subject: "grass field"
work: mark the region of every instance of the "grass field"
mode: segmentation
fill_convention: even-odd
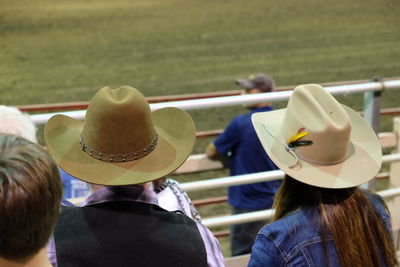
[[[250,73],[263,72],[271,74],[279,85],[288,85],[366,79],[376,76],[389,77],[400,76],[400,0],[341,0],[328,2],[316,0],[287,0],[283,1],[261,0],[202,0],[117,0],[113,1],[97,0],[0,0],[0,104],[16,105],[88,100],[102,86],[116,87],[127,84],[139,89],[147,96],[219,91],[237,89],[233,82],[238,77],[247,77]],[[200,131],[224,127],[235,114],[245,111],[240,107],[233,107],[191,112]],[[400,105],[400,90],[383,93],[383,107],[395,107]],[[357,109],[361,109],[362,95],[341,96],[340,100]],[[217,214],[228,211],[226,206],[202,210],[203,214]],[[381,130],[391,130],[390,117],[382,121]],[[223,190],[194,194],[195,198],[213,194],[220,195]],[[203,151],[206,140],[197,144],[195,153]],[[208,173],[203,176],[213,177],[227,175],[226,171],[222,173]],[[195,175],[179,178],[183,181],[199,178]],[[223,241],[226,254],[228,245]],[[276,103],[277,108],[285,103]]]

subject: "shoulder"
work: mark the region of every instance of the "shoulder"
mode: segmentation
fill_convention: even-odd
[[[224,266],[224,257],[222,251],[222,250],[218,241],[209,229],[201,223],[200,222],[196,222],[197,227],[201,236],[203,240],[207,256],[207,258],[208,266],[213,267],[217,267]]]
[[[321,242],[321,238],[317,230],[319,227],[317,219],[313,219],[312,212],[299,209],[283,218],[271,224],[264,227],[259,233],[256,242],[264,243],[263,246],[269,247],[269,250],[273,249],[280,254],[283,261],[288,262],[302,251],[302,249],[310,245]]]
[[[385,206],[385,203],[383,199],[380,195],[373,193],[369,191],[364,191],[364,193],[369,200],[371,201],[374,206]]]
[[[254,114],[252,113],[266,112],[274,110],[275,109],[271,106],[265,106],[261,107],[255,108],[250,111],[250,115]]]
[[[243,114],[240,114],[233,118],[233,121],[232,119],[231,124],[240,124],[244,122],[248,122],[246,121],[251,120],[251,113],[247,113]]]
[[[380,195],[367,191],[364,192],[364,193],[367,198],[372,204],[379,213],[380,215],[384,217],[389,216],[388,214],[386,205],[383,199]]]
[[[232,121],[231,124],[237,127],[243,128],[244,127],[248,127],[252,125],[251,118],[253,112],[250,112],[242,114],[236,116]]]
[[[380,195],[368,191],[364,191],[366,196],[375,208],[385,223],[388,229],[391,229],[391,221],[389,213],[386,205],[383,199]]]
[[[308,223],[315,224],[312,218],[316,216],[316,210],[312,209],[305,210],[300,208],[290,213],[284,217],[264,227],[261,231],[265,234],[271,234],[273,233],[282,235],[281,229],[285,229],[285,231],[291,232],[296,230],[300,228],[308,229],[309,227],[304,228],[304,223]]]

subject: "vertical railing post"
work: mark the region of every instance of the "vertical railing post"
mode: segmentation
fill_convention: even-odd
[[[370,124],[373,129],[376,133],[379,133],[380,114],[381,100],[381,93],[383,89],[383,88],[380,91],[369,91],[364,93],[364,117]],[[383,78],[374,78],[370,81],[373,82],[381,82],[383,87],[382,79]]]
[[[377,135],[379,132],[380,117],[381,97],[381,91],[370,91],[364,93],[364,117],[366,121],[370,124],[372,128],[375,132]],[[372,191],[375,191],[375,179],[373,179],[367,184],[361,186],[364,188],[366,188]],[[371,82],[382,82],[382,78],[377,77],[371,79]],[[382,89],[380,90],[383,90],[383,82],[382,85]]]
[[[399,249],[399,245],[400,239],[399,241],[400,227],[400,196],[396,196],[386,200],[391,216],[392,224],[393,235],[396,249]],[[400,162],[398,161],[390,164],[390,168],[389,175],[390,173],[389,184],[389,188],[395,188],[400,187]],[[391,153],[400,153],[400,117],[395,117],[393,120],[394,127],[394,131],[397,135],[397,142],[396,146]]]

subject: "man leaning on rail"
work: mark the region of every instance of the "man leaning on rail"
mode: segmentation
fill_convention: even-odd
[[[169,212],[158,206],[156,194],[143,186],[147,182],[166,176],[179,167],[189,156],[195,141],[195,126],[191,118],[185,111],[175,108],[166,108],[151,112],[147,101],[139,91],[129,86],[123,86],[116,89],[102,88],[92,97],[84,123],[68,116],[58,115],[51,118],[45,126],[45,140],[49,151],[61,168],[75,177],[93,185],[94,193],[88,196],[79,207],[63,207],[54,232],[54,239],[48,246],[49,257],[53,265],[77,267],[82,266],[108,267],[113,266],[224,266],[224,261],[218,241],[206,227],[179,212]]]
[[[271,111],[273,108],[270,103],[262,102],[245,106],[250,110],[250,112],[236,116],[221,135],[211,144],[207,148],[206,153],[208,157],[214,158],[220,155],[229,157],[230,171],[230,175],[240,175],[267,171],[276,169],[276,167],[262,148],[251,121],[251,115],[258,112],[264,112]],[[233,208],[233,214],[237,214],[267,209],[272,206],[274,196],[280,184],[279,180],[259,183],[231,186],[228,191],[228,202]],[[267,224],[265,220],[233,225],[230,230],[231,248],[232,256],[247,254],[251,252],[251,248],[258,232],[260,228]],[[270,76],[260,73],[249,77],[248,79],[239,79],[235,82],[245,89],[245,94],[251,94],[269,92],[274,90],[275,82]]]

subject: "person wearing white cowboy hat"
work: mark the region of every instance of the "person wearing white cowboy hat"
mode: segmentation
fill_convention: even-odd
[[[195,141],[195,126],[192,119],[185,111],[175,108],[164,108],[151,112],[148,102],[138,90],[129,86],[123,86],[116,89],[102,88],[94,96],[90,102],[84,122],[62,115],[53,116],[45,125],[44,136],[48,150],[60,167],[75,177],[94,185],[95,192],[86,198],[80,207],[63,207],[60,217],[54,232],[54,240],[49,243],[48,249],[50,259],[53,265],[72,266],[223,266],[223,258],[218,241],[205,226],[180,213],[167,211],[158,206],[156,194],[143,186],[147,182],[164,177],[178,168],[189,156]]]
[[[376,135],[367,123],[357,112],[341,104],[321,86],[314,84],[296,86],[289,100],[287,108],[269,112],[253,114],[252,121],[264,149],[277,166],[284,171],[286,175],[274,201],[275,214],[272,223],[264,227],[259,233],[253,246],[249,266],[397,266],[396,256],[391,237],[390,218],[382,197],[357,187],[375,177],[380,168],[382,160],[382,151]]]

